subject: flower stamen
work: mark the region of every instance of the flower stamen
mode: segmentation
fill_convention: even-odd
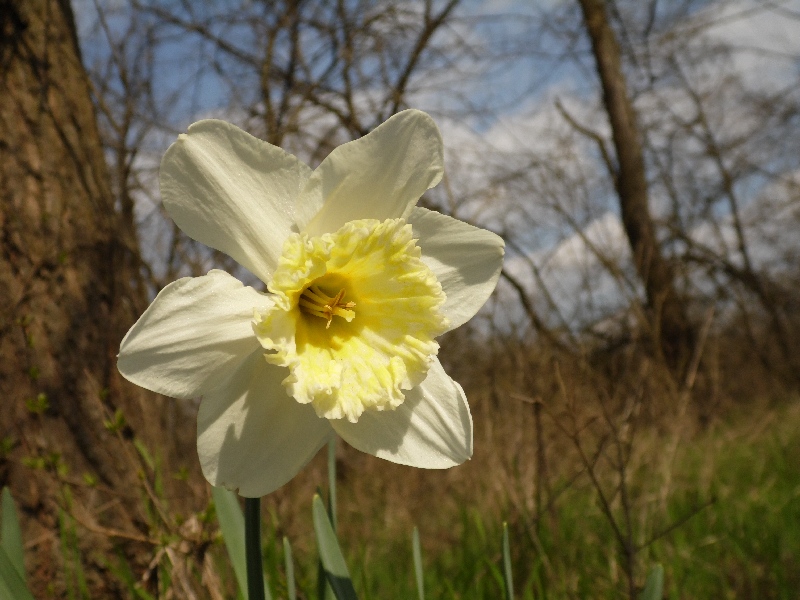
[[[324,292],[316,285],[311,285],[304,290],[299,300],[299,305],[302,311],[308,314],[327,319],[326,330],[330,327],[333,316],[338,316],[350,323],[355,316],[355,312],[351,309],[356,306],[355,302],[343,302],[345,290],[341,289],[335,296],[331,297]]]

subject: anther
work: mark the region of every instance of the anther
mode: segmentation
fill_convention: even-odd
[[[349,322],[355,317],[355,313],[352,309],[357,305],[353,302],[343,302],[345,290],[341,289],[334,297],[329,296],[316,285],[312,285],[304,290],[299,300],[299,306],[305,313],[327,319],[326,329],[330,327],[333,316],[339,316]]]

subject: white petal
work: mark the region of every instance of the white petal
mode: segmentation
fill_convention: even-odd
[[[228,373],[237,368],[260,345],[251,327],[255,308],[262,310],[271,306],[272,298],[244,285],[223,271],[213,270],[207,276],[180,279],[165,287],[122,340],[118,360],[119,371],[128,380],[144,388],[166,395],[179,398],[197,397]]]
[[[284,242],[294,224],[294,206],[297,196],[312,172],[308,167],[284,150],[253,137],[229,123],[215,120],[204,120],[194,124],[170,146],[161,162],[160,185],[164,206],[179,227],[192,238],[227,254],[267,283],[277,263]]]
[[[494,290],[502,268],[504,245],[503,239],[491,232],[468,224],[445,215],[416,206],[408,219],[422,252],[422,261],[434,272],[442,286],[447,298],[442,310],[450,322],[449,330],[454,329],[469,320],[483,305]]]
[[[317,417],[311,405],[301,405],[287,395],[281,384],[288,370],[266,363],[262,350],[258,350],[212,392],[206,394],[201,403],[198,416],[198,454],[205,477],[213,485],[231,489],[246,497],[260,497],[277,489],[289,481],[317,452],[328,440],[332,432],[327,420]]]
[[[313,236],[334,232],[347,222],[358,219],[376,219],[381,221],[391,218],[405,217],[424,192],[438,183],[443,175],[443,147],[440,132],[431,118],[421,111],[407,110],[393,116],[364,137],[335,148],[313,173],[298,200],[296,218],[299,229]]]
[[[426,378],[420,385],[406,393],[405,401],[395,410],[383,411],[365,411],[356,423],[351,423],[345,419],[331,420],[331,425],[344,440],[359,450],[396,463],[418,467],[436,469],[447,468],[460,464],[472,456],[472,421],[468,405],[462,388],[445,373],[438,359],[434,360]]]

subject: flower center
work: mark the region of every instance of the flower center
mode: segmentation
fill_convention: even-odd
[[[316,237],[298,233],[287,238],[278,266],[268,287],[274,301],[273,307],[255,314],[253,325],[268,362],[288,369],[283,384],[287,393],[300,403],[311,403],[320,417],[356,422],[365,410],[392,410],[404,402],[404,393],[423,381],[438,349],[435,338],[447,329],[447,321],[440,309],[445,300],[441,285],[429,267],[423,262],[411,226],[402,219],[374,220],[367,219],[348,222],[337,231]]]
[[[311,285],[305,289],[301,295],[298,303],[302,312],[315,316],[327,319],[326,329],[330,328],[330,326],[333,316],[344,318],[347,322],[351,322],[355,316],[355,312],[351,309],[356,306],[355,302],[343,302],[345,291],[343,288],[333,297],[329,296],[317,285]]]

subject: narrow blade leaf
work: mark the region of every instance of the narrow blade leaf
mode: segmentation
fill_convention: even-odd
[[[419,532],[417,527],[415,526],[413,530],[412,539],[412,545],[413,559],[416,581],[419,600],[425,600],[423,572]]]
[[[326,577],[335,595],[338,600],[357,600],[357,596],[354,588],[343,556],[337,539],[330,522],[326,508],[320,496],[315,494],[313,501],[313,522],[317,540],[320,559],[324,569]]]
[[[13,498],[9,489],[6,486],[2,491],[1,509],[0,536],[0,545],[5,551],[6,555],[24,583],[26,579],[24,565],[23,544],[21,530]]]
[[[247,600],[247,584],[244,516],[235,493],[220,487],[212,487],[212,495],[215,504],[217,516],[230,561],[233,567],[239,588],[243,596]]]
[[[662,564],[656,564],[651,570],[648,575],[644,589],[640,597],[641,600],[661,600],[663,593],[664,570]]]
[[[24,580],[20,575],[4,548],[0,546],[0,597],[18,600],[34,600]]]
[[[287,590],[288,600],[296,600],[296,589],[292,551],[290,542],[288,538],[284,536],[283,540],[285,563],[285,568],[287,583]]]
[[[502,551],[503,559],[503,573],[507,600],[514,600],[514,593],[512,573],[511,563],[510,548],[508,529],[508,525],[504,521],[503,526]]]

